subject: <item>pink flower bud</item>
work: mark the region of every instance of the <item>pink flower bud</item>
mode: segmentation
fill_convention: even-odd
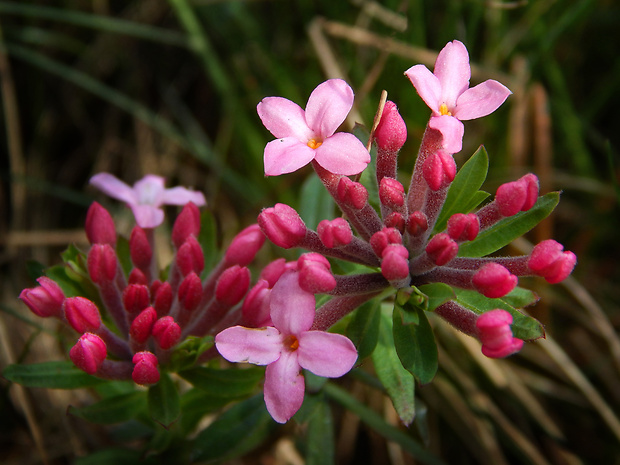
[[[378,147],[384,150],[397,151],[404,145],[407,137],[407,131],[405,123],[398,111],[397,106],[391,101],[386,101],[378,126],[375,130],[374,137]]]
[[[524,342],[514,337],[510,326],[513,320],[512,315],[505,310],[497,309],[485,313],[479,316],[476,321],[476,327],[478,331],[478,336],[482,344],[482,353],[489,358],[503,358],[508,356],[521,350]]]
[[[202,298],[202,282],[196,273],[190,272],[183,280],[179,286],[178,293],[178,298],[184,308],[190,311],[196,309]]]
[[[148,285],[148,280],[146,276],[141,270],[137,268],[133,268],[130,273],[127,280],[128,284],[137,284]]]
[[[151,245],[144,230],[138,226],[135,226],[132,231],[130,236],[129,243],[130,254],[132,262],[137,268],[144,269],[148,269],[150,266],[153,254]]]
[[[382,257],[383,251],[387,245],[392,244],[402,244],[402,236],[398,230],[394,228],[384,228],[376,233],[371,237],[369,242],[375,253],[378,257]]]
[[[297,246],[305,237],[307,229],[303,221],[297,212],[291,207],[285,204],[278,203],[274,207],[265,209],[258,215],[258,223],[265,234],[275,245],[288,249]]]
[[[567,251],[563,251],[563,246],[559,243],[551,239],[543,241],[535,246],[528,261],[528,266],[533,273],[537,275],[545,278],[547,282],[554,284],[560,282],[570,275],[576,265],[577,257],[573,252]]]
[[[456,173],[456,164],[452,156],[449,153],[439,150],[428,156],[424,163],[422,168],[423,176],[431,190],[436,191],[449,185],[454,180]]]
[[[457,213],[450,217],[447,224],[447,231],[450,237],[459,242],[466,241],[470,241],[476,238],[480,229],[480,225],[478,216],[472,213],[468,214]]]
[[[326,293],[332,290],[336,287],[336,281],[331,271],[331,266],[329,262],[323,255],[316,253],[305,253],[298,258],[299,281],[300,287],[305,291],[313,294]]]
[[[132,373],[132,378],[136,384],[143,385],[152,385],[158,383],[160,376],[158,369],[158,360],[156,356],[150,352],[145,351],[136,353],[133,357],[132,362],[135,365]]]
[[[398,230],[402,235],[405,230],[405,220],[402,214],[398,212],[392,212],[384,219],[384,225],[389,228],[393,228]]]
[[[133,340],[140,344],[144,344],[152,333],[153,326],[158,317],[153,307],[147,307],[137,315],[132,322],[130,328],[130,334]]]
[[[200,231],[201,226],[200,213],[199,208],[192,202],[188,202],[183,208],[177,217],[172,230],[172,239],[173,243],[177,249],[183,245],[183,244],[190,235],[197,237]]]
[[[94,332],[101,326],[101,317],[97,306],[91,301],[83,297],[78,296],[66,298],[63,305],[65,316],[70,325],[79,333]]]
[[[530,173],[515,181],[503,184],[497,189],[495,201],[501,214],[506,217],[512,216],[522,211],[527,211],[535,204],[538,197],[539,187],[538,177]]]
[[[246,266],[252,262],[265,241],[265,237],[258,224],[252,224],[240,232],[232,241],[225,254],[226,262],[232,265],[237,264],[241,266]]]
[[[269,284],[268,288],[272,288],[280,277],[284,272],[290,269],[297,270],[297,261],[290,262],[286,262],[285,258],[280,258],[273,261],[263,268],[262,272],[260,274],[260,278],[266,280]]]
[[[255,328],[273,326],[270,315],[270,305],[271,287],[268,281],[263,279],[259,279],[255,286],[250,290],[244,300],[242,307],[243,325]]]
[[[458,245],[447,233],[438,233],[428,243],[425,250],[428,255],[436,265],[440,266],[444,265],[453,259],[458,254]]]
[[[117,257],[113,248],[107,244],[94,244],[89,251],[87,261],[87,266],[90,277],[95,284],[100,284],[113,281],[116,275],[117,263]]]
[[[172,348],[179,340],[181,336],[181,329],[171,316],[165,316],[156,321],[153,327],[152,332],[154,338],[160,347],[165,350]]]
[[[426,214],[421,211],[415,211],[408,217],[406,228],[408,233],[413,236],[416,236],[425,232],[428,228],[428,219]]]
[[[182,276],[185,276],[191,272],[194,272],[199,275],[204,270],[204,257],[202,248],[197,239],[192,235],[190,235],[177,251],[176,258],[176,264]]]
[[[69,353],[71,359],[75,366],[76,366],[85,372],[92,375],[96,373],[107,356],[107,350],[105,342],[97,335],[90,333],[85,333],[80,337],[78,341],[71,349]]]
[[[403,245],[397,244],[389,244],[384,249],[382,254],[381,271],[384,277],[389,281],[401,280],[407,278],[409,275],[408,251]]]
[[[148,286],[141,284],[130,284],[125,289],[122,296],[124,308],[130,314],[136,314],[147,308],[150,304],[150,298]]]
[[[85,223],[85,229],[88,240],[92,244],[108,244],[114,247],[116,243],[116,232],[114,222],[108,211],[97,202],[93,202],[88,210]]]
[[[350,225],[344,218],[339,217],[332,220],[322,220],[317,227],[317,232],[322,243],[328,248],[337,248],[349,244],[353,238],[353,234]]]
[[[163,282],[157,286],[152,287],[151,294],[154,292],[153,305],[156,311],[159,316],[165,315],[169,312],[172,305],[173,299],[173,294],[171,285],[167,282]],[[154,287],[157,289],[153,292]]]
[[[355,182],[344,176],[340,180],[337,189],[337,197],[340,202],[353,208],[358,210],[363,208],[366,204],[368,199],[368,193],[365,187],[361,183]]]
[[[472,282],[477,291],[489,298],[500,298],[511,292],[516,286],[518,282],[518,278],[512,274],[503,265],[492,262],[484,265],[476,272],[472,278]]]
[[[40,285],[34,288],[26,289],[22,290],[19,297],[29,308],[35,314],[40,317],[60,317],[62,314],[62,305],[65,298],[64,294],[58,284],[49,278],[43,276],[38,278],[37,281]]]
[[[224,303],[229,306],[233,306],[240,302],[248,290],[250,282],[250,271],[245,267],[241,267],[238,265],[234,265],[233,267],[227,268],[217,280],[215,294],[217,300]]]
[[[395,179],[387,177],[381,179],[379,190],[379,195],[381,203],[389,207],[394,208],[404,205],[404,188],[402,184]]]

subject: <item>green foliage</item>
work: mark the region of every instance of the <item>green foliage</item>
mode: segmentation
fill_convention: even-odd
[[[380,316],[381,312],[379,299],[374,299],[365,303],[356,310],[353,314],[346,329],[346,334],[355,345],[358,351],[358,358],[361,360],[369,356],[376,347],[379,335],[380,321]]]
[[[218,369],[200,366],[180,372],[179,375],[189,382],[194,386],[204,392],[213,397],[220,397],[232,399],[246,397],[255,391],[258,383],[264,376],[264,368],[256,367],[250,367],[243,369]]]
[[[128,421],[134,418],[139,414],[146,411],[147,403],[147,396],[145,391],[135,391],[106,398],[93,404],[78,408],[79,407],[69,406],[67,413],[94,423],[103,424],[113,424]]]
[[[163,373],[158,383],[148,388],[148,404],[149,412],[153,420],[167,428],[176,421],[181,413],[180,400],[177,388],[168,374]]]
[[[74,389],[94,386],[105,382],[105,380],[89,375],[79,369],[70,361],[51,361],[47,362],[25,365],[10,365],[6,367],[2,374],[8,380],[22,385],[27,387],[38,388],[63,389]]]

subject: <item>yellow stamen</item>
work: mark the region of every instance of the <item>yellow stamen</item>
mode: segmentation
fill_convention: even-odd
[[[295,335],[288,335],[284,341],[284,344],[291,352],[297,350],[299,346],[299,342]]]
[[[315,139],[311,139],[307,142],[307,146],[313,149],[316,149],[322,145],[322,142],[320,141],[316,141]]]
[[[449,116],[453,116],[452,115],[447,106],[445,103],[442,103],[439,108],[439,111],[440,115],[445,116],[445,115]]]

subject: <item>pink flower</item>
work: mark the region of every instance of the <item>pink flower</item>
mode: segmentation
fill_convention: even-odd
[[[437,58],[433,73],[423,65],[415,65],[405,72],[421,97],[432,110],[432,116],[429,122],[429,127],[440,131],[444,139],[444,148],[451,153],[458,153],[462,148],[462,139],[464,131],[464,127],[461,121],[483,117],[495,111],[512,92],[496,80],[488,80],[472,88],[468,88],[471,72],[467,48],[460,42],[455,40],[449,43],[442,49]]]
[[[154,175],[147,175],[137,182],[131,187],[111,174],[107,173],[99,173],[91,178],[90,183],[111,197],[124,202],[132,209],[137,223],[141,228],[153,228],[161,224],[164,218],[164,213],[160,206],[165,205],[184,205],[191,201],[198,206],[206,205],[206,201],[202,193],[190,190],[183,187],[176,187],[168,189],[164,188],[164,178]]]
[[[305,384],[301,369],[306,369],[319,376],[326,377],[340,377],[347,373],[353,366],[357,358],[357,352],[352,342],[343,335],[319,331],[310,331],[315,315],[315,299],[313,295],[302,290],[299,285],[297,271],[286,271],[275,285],[271,294],[271,316],[274,326],[253,329],[237,326],[229,328],[219,333],[215,338],[216,348],[224,358],[232,362],[247,362],[259,365],[267,365],[265,376],[264,396],[267,409],[276,422],[285,423],[297,412],[303,401]]]
[[[264,152],[265,175],[272,176],[293,172],[315,159],[323,168],[335,174],[348,175],[358,174],[365,169],[370,160],[370,155],[362,143],[351,133],[334,133],[343,122],[352,107],[354,99],[353,91],[345,81],[338,79],[330,79],[317,86],[310,96],[305,110],[290,100],[280,97],[266,97],[257,105],[257,112],[264,125],[277,139],[268,143]]]
[[[489,358],[503,358],[520,351],[525,341],[514,337],[510,326],[513,321],[512,315],[506,311],[501,309],[495,309],[482,314],[476,319],[476,326],[479,338],[482,344],[482,353]]]

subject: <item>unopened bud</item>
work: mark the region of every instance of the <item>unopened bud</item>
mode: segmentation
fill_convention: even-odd
[[[117,263],[117,257],[113,248],[107,244],[94,244],[89,251],[87,261],[87,266],[90,277],[94,283],[99,284],[113,281],[116,275]]]
[[[374,133],[374,137],[378,147],[384,150],[388,150],[394,152],[398,151],[405,143],[407,136],[407,131],[405,123],[398,111],[396,104],[391,101],[387,101],[384,106],[380,121]]]
[[[93,202],[88,210],[85,223],[85,229],[88,240],[92,244],[108,244],[114,247],[116,243],[116,232],[114,222],[109,212],[97,202]]]
[[[518,278],[512,274],[503,266],[497,263],[492,262],[486,264],[477,271],[472,278],[472,282],[477,291],[489,298],[500,298],[511,292],[516,286],[518,282]]]
[[[388,177],[381,178],[379,189],[379,197],[382,204],[392,208],[395,208],[404,205],[404,188],[402,184],[395,179]]]
[[[130,284],[125,289],[122,296],[124,308],[130,314],[137,314],[149,306],[150,300],[149,290],[147,286],[142,284]]]
[[[284,272],[291,269],[296,270],[297,268],[297,261],[287,262],[284,258],[280,258],[271,262],[266,266],[263,269],[260,274],[260,278],[265,280],[269,283],[269,287],[272,288],[280,277]]]
[[[270,315],[270,305],[271,287],[268,281],[263,279],[259,279],[255,286],[252,287],[245,298],[242,307],[243,325],[255,328],[273,326]]]
[[[344,175],[339,181],[337,188],[337,195],[339,202],[349,206],[357,210],[362,209],[366,204],[368,200],[368,192],[362,184],[351,180]]]
[[[193,235],[189,235],[181,247],[178,248],[176,256],[176,264],[182,276],[185,276],[191,272],[194,272],[199,275],[204,270],[204,257],[202,248],[197,239]]]
[[[378,257],[382,257],[384,248],[391,244],[402,244],[402,235],[397,229],[393,228],[384,228],[371,236],[370,240],[370,244],[373,250]]]
[[[136,384],[143,385],[152,385],[157,383],[160,378],[160,374],[158,370],[158,360],[156,356],[150,352],[146,351],[137,353],[133,356],[132,363],[135,365],[132,373],[132,378]]]
[[[148,269],[150,266],[152,258],[152,248],[145,231],[138,226],[135,226],[131,233],[129,241],[129,249],[132,262],[138,269]]]
[[[339,217],[332,220],[322,220],[317,227],[317,231],[320,241],[328,248],[337,248],[349,244],[353,237],[352,229],[349,224],[344,218]]]
[[[409,276],[408,250],[405,247],[399,244],[389,244],[384,249],[382,254],[381,271],[384,277],[389,281],[403,280]]]
[[[153,291],[153,286],[151,292],[154,293],[153,306],[159,316],[165,315],[169,312],[172,305],[173,299],[173,294],[171,285],[167,282],[163,282],[157,286],[155,291]]]
[[[291,207],[285,204],[278,203],[274,207],[265,209],[258,215],[258,223],[265,234],[275,245],[288,249],[297,246],[305,237],[307,229],[303,221],[297,212]]]
[[[152,333],[154,338],[160,347],[165,350],[172,348],[179,340],[181,336],[181,329],[171,316],[165,316],[156,321],[152,329]]]
[[[407,222],[406,228],[408,233],[413,236],[416,236],[421,234],[428,230],[428,219],[426,214],[421,211],[415,211],[409,215]]]
[[[316,253],[305,253],[298,258],[299,281],[299,286],[305,291],[313,294],[326,293],[332,290],[336,287],[336,281],[331,271],[331,266],[329,262],[323,255]]]
[[[422,168],[423,176],[431,190],[436,191],[449,185],[454,180],[456,173],[456,164],[452,155],[442,150],[438,150],[427,157]]]
[[[515,181],[503,184],[497,189],[495,201],[502,216],[510,217],[522,211],[526,211],[532,208],[538,198],[539,186],[538,178],[534,175],[530,173]]]
[[[63,292],[56,282],[47,277],[42,276],[37,279],[39,286],[33,288],[21,290],[19,297],[29,308],[33,313],[40,317],[60,317],[62,314],[62,307],[65,297]]]
[[[178,293],[178,298],[184,308],[191,311],[197,307],[202,298],[202,282],[196,273],[190,272],[183,280],[179,286]]]
[[[176,248],[180,248],[190,235],[197,237],[200,231],[201,225],[200,216],[200,212],[197,206],[193,203],[189,201],[183,208],[177,217],[173,226],[172,235],[172,241]]]
[[[508,356],[521,350],[524,342],[520,339],[514,338],[510,325],[512,324],[513,318],[511,314],[504,310],[496,309],[485,313],[479,316],[476,321],[476,327],[478,331],[478,336],[482,344],[482,353],[489,358],[503,358]]]
[[[457,242],[470,241],[476,238],[480,229],[480,225],[478,216],[472,213],[468,214],[458,213],[450,217],[447,224],[447,231],[450,237],[457,241]]]
[[[425,250],[428,255],[436,265],[441,266],[449,262],[454,258],[455,258],[458,252],[458,245],[447,233],[438,233],[428,243]]]
[[[577,258],[573,252],[567,251],[563,251],[563,246],[559,243],[551,239],[543,241],[535,246],[528,261],[528,266],[534,274],[545,278],[547,282],[554,284],[562,281],[571,274],[576,264]]]
[[[156,311],[151,307],[147,307],[136,316],[132,322],[130,328],[130,334],[133,340],[140,344],[144,344],[148,339],[152,332],[152,329],[157,317]]]
[[[250,279],[250,271],[245,267],[241,267],[238,265],[234,265],[233,267],[227,268],[217,280],[215,294],[217,300],[224,303],[229,306],[233,306],[240,302],[249,289]]]
[[[69,354],[71,359],[75,366],[87,373],[92,375],[96,373],[107,356],[107,350],[105,342],[97,335],[90,333],[85,333],[80,337],[78,341],[71,349]]]
[[[265,237],[258,224],[252,224],[235,236],[228,248],[225,255],[226,262],[232,265],[237,264],[241,266],[246,266],[252,262],[265,241]]]
[[[393,228],[398,230],[402,235],[404,232],[406,223],[404,218],[402,214],[398,212],[392,212],[384,219],[384,225],[389,228]]]
[[[97,306],[91,301],[83,297],[78,296],[66,298],[63,305],[65,316],[70,325],[79,333],[94,332],[101,326],[101,317]]]
[[[137,268],[133,268],[130,273],[127,279],[127,283],[131,285],[132,284],[137,284],[148,285],[148,280],[145,274],[141,270]]]

